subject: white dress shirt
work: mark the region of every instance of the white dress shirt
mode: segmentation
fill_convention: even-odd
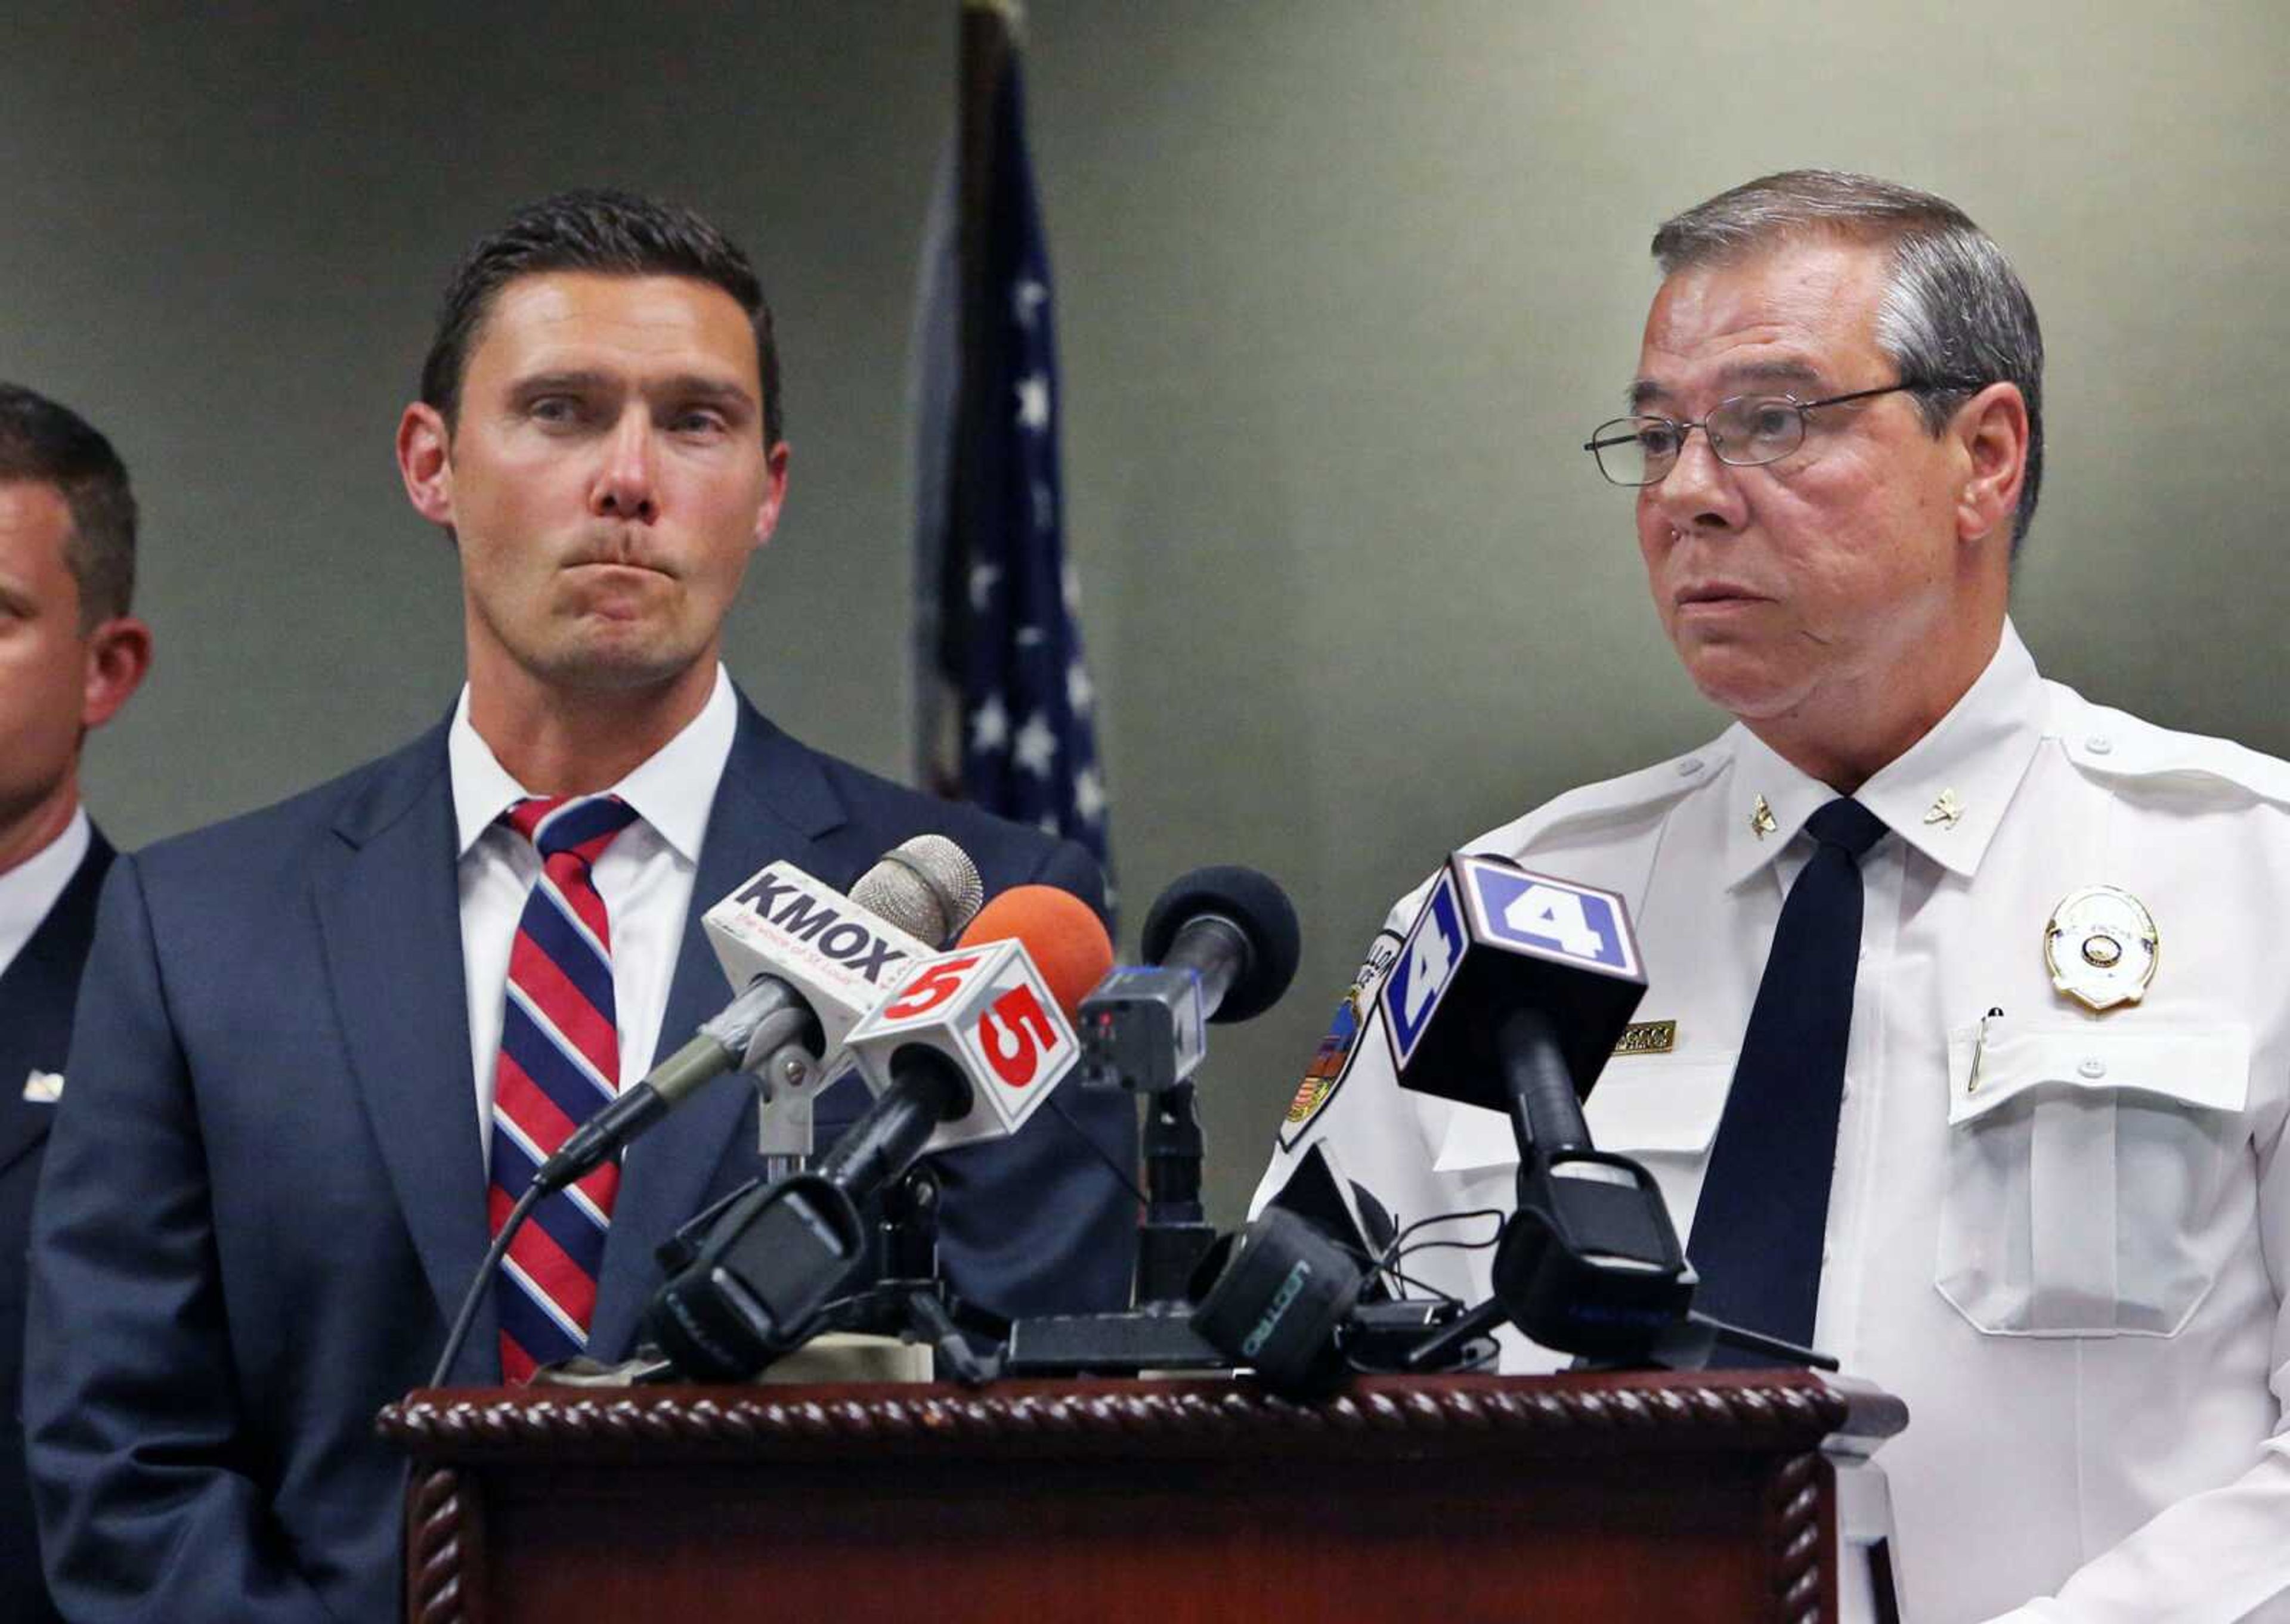
[[[609,919],[621,1084],[642,1077],[652,1064],[679,951],[706,826],[737,729],[737,704],[728,676],[719,664],[713,692],[693,721],[611,788],[638,814],[597,858],[591,876]],[[489,1157],[492,1100],[508,964],[519,918],[542,866],[532,843],[499,821],[500,815],[529,793],[504,769],[468,721],[465,685],[450,724],[447,747],[459,842],[460,917],[479,1135]]]
[[[92,825],[84,806],[77,807],[63,832],[32,856],[0,875],[0,973],[4,975],[47,916],[78,869],[92,843]]]
[[[1893,1488],[1908,1617],[2142,1621],[2290,1618],[2290,1450],[2280,1407],[2290,1388],[2290,766],[2225,742],[2163,731],[2044,682],[2009,626],[1991,665],[1946,719],[1857,793],[1889,829],[1863,860],[1863,932],[1815,1331],[1816,1345],[1908,1402],[1911,1423],[1877,1454]],[[1595,1141],[1648,1166],[1685,1235],[1784,894],[1812,852],[1806,819],[1834,796],[1737,726],[1693,755],[1565,796],[1469,846],[1623,895],[1638,933],[1650,986],[1636,1018],[1677,1022],[1675,1049],[1611,1060],[1587,1104]],[[1319,1140],[1405,1224],[1437,1212],[1512,1204],[1516,1150],[1504,1116],[1397,1089],[1379,1017],[1369,1016],[1343,1059],[1345,1015],[1292,1109],[1259,1204]],[[2096,1013],[2054,987],[2044,952],[2048,920],[2070,892],[2102,884],[2130,892],[2152,914],[2162,944],[2144,999]],[[1487,1252],[1439,1251],[1411,1258],[1409,1269],[1477,1302],[1488,1294]],[[1362,972],[1365,1012],[1422,891],[1397,907]],[[1515,1340],[1506,1367],[1550,1368],[1550,1355]]]

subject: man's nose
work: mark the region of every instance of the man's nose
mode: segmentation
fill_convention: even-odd
[[[599,468],[591,494],[591,511],[600,516],[649,523],[657,517],[657,494],[654,444],[649,412],[640,404],[632,404],[621,418],[605,444],[604,465]]]
[[[1746,517],[1735,471],[1717,456],[1705,427],[1696,424],[1685,429],[1675,461],[1660,480],[1648,489],[1653,503],[1673,530],[1684,532],[1692,530],[1729,530],[1740,528]]]

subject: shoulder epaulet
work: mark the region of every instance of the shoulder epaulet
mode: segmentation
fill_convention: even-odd
[[[1731,737],[1722,735],[1700,748],[1622,776],[1572,788],[1519,818],[1485,832],[1457,848],[1466,852],[1516,858],[1556,832],[1588,832],[1654,812],[1723,776],[1734,756]],[[1437,873],[1437,868],[1395,904],[1386,920],[1385,930],[1403,932],[1420,910]]]
[[[2047,684],[2052,698],[2052,729],[2062,750],[2079,770],[2094,777],[2120,780],[2161,779],[2215,782],[2222,790],[2234,790],[2290,808],[2290,764],[2227,740],[2168,729],[2116,709],[2094,704],[2062,684]]]
[[[1577,833],[1657,811],[1718,780],[1733,760],[1733,744],[1728,735],[1721,735],[1700,748],[1624,775],[1568,790],[1522,817],[1470,841],[1466,850],[1511,855],[1560,832]]]

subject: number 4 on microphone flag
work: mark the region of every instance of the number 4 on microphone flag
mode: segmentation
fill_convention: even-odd
[[[930,788],[1080,843],[1109,868],[1106,794],[1095,743],[1095,698],[1083,654],[1077,579],[1064,550],[1050,265],[1025,141],[1019,58],[1005,7],[974,3],[963,7],[961,115],[957,140],[941,167],[926,232],[912,347],[917,508],[916,777]]]

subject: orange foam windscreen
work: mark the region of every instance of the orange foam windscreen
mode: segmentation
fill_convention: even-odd
[[[1000,892],[984,906],[960,936],[957,946],[971,947],[1010,939],[1021,942],[1069,1020],[1075,1019],[1079,1004],[1113,966],[1113,949],[1109,935],[1093,908],[1069,892],[1046,884],[1021,884]]]

